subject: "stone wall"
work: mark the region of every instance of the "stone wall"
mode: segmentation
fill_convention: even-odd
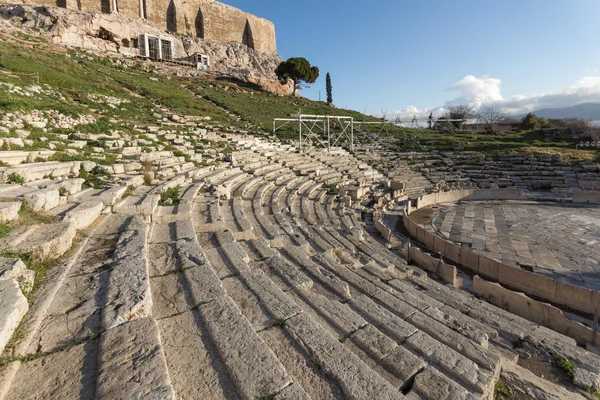
[[[277,50],[276,46],[275,27],[272,22],[245,12],[241,10],[213,0],[196,0],[189,2],[178,0],[29,0],[21,0],[25,4],[39,4],[66,8],[77,11],[96,12],[107,14],[116,13],[123,17],[135,20],[144,17],[152,25],[161,30],[224,44],[233,43],[243,44],[256,51],[263,53],[276,54]]]
[[[473,290],[476,294],[489,302],[510,312],[549,328],[557,332],[561,333],[574,339],[581,345],[585,345],[592,342],[594,333],[592,329],[582,324],[567,318],[561,310],[549,304],[537,301],[527,296],[523,293],[517,292],[507,289],[496,283],[489,282],[475,275],[473,282]],[[596,333],[596,341],[600,344],[600,334]]]
[[[0,5],[0,16],[13,22],[18,29],[24,30],[29,34],[45,35],[53,43],[69,47],[81,48],[105,55],[121,55],[132,57],[139,56],[138,38],[142,33],[173,37],[173,53],[176,59],[186,57],[183,41],[190,38],[175,34],[171,34],[162,30],[142,19],[125,17],[121,14],[90,13],[73,11],[58,7],[37,7],[26,5]],[[260,52],[238,42],[222,43],[195,37],[190,42],[189,54],[199,53],[208,55],[211,60],[211,71],[221,76],[225,76],[257,84],[270,91],[284,95],[290,94],[293,89],[291,84],[281,85],[274,72],[283,59],[275,53]],[[205,73],[194,69],[181,67],[186,75],[193,76]]]

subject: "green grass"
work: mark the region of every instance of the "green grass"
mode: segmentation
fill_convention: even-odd
[[[8,183],[13,184],[23,184],[25,181],[23,177],[17,173],[15,171],[8,176]]]
[[[592,387],[588,387],[587,386],[586,391],[594,396],[598,399],[600,399],[600,393],[596,388]]]
[[[600,151],[593,149],[576,149],[574,141],[560,140],[548,140],[542,131],[511,132],[495,134],[473,133],[452,134],[426,130],[403,129],[392,134],[399,147],[406,150],[419,150],[424,147],[431,150],[450,151],[463,149],[459,151],[472,151],[484,153],[488,155],[519,154],[556,154],[561,156],[565,162],[570,162],[595,160],[600,157]]]
[[[333,184],[325,185],[324,183],[323,187],[324,189],[328,189],[328,193],[331,194],[339,194],[339,189],[337,185]]]
[[[502,380],[498,380],[495,386],[494,395],[494,400],[507,400],[511,398],[512,394],[508,388],[507,388]]]
[[[145,136],[133,129],[134,125],[162,124],[154,114],[162,114],[161,108],[165,107],[171,112],[182,115],[209,116],[213,124],[254,132],[271,132],[274,118],[289,118],[301,113],[306,114],[352,116],[356,121],[383,122],[355,111],[332,107],[322,102],[311,101],[300,97],[280,96],[261,89],[256,85],[234,81],[156,75],[142,70],[138,67],[153,68],[152,64],[140,61],[129,67],[114,64],[111,60],[70,51],[66,54],[48,51],[42,39],[18,34],[17,39],[26,41],[38,51],[0,40],[0,70],[12,73],[0,75],[0,81],[26,87],[34,82],[33,74],[39,73],[40,83],[44,89],[59,92],[64,99],[52,94],[29,97],[5,93],[0,86],[0,110],[7,111],[55,110],[73,117],[83,114],[91,114],[97,119],[94,123],[48,133],[31,128],[34,144],[24,150],[34,150],[48,146],[37,138],[44,136],[51,140],[57,140],[55,133],[72,134],[76,129],[83,134],[102,134],[112,130],[121,130],[133,138]],[[593,149],[576,149],[574,141],[548,140],[542,132],[531,132],[492,134],[453,134],[417,129],[399,128],[387,123],[382,133],[405,151],[425,149],[443,151],[459,150],[480,152],[489,155],[512,154],[559,154],[568,164],[584,160],[600,161],[600,151]],[[71,156],[65,153],[66,148],[60,145],[53,160],[66,160],[90,159],[91,147],[98,147],[99,142],[88,140],[88,146],[77,155]],[[127,101],[113,109],[91,98],[90,93],[120,98]],[[277,136],[282,139],[297,139],[297,126],[279,130]],[[100,164],[115,163],[114,155],[107,154],[106,159],[93,160]],[[373,133],[379,132],[383,125],[362,126]],[[356,142],[367,142],[366,137],[356,133]],[[224,109],[238,116],[241,120],[228,115]]]
[[[562,357],[559,357],[554,360],[556,366],[564,371],[569,378],[572,379],[574,378],[575,364],[567,359]]]
[[[12,226],[8,224],[0,223],[0,238],[6,237],[10,232],[13,228]]]
[[[179,201],[179,193],[180,189],[178,185],[177,187],[170,188],[161,194],[159,202],[159,205],[164,206],[168,206],[177,204]]]
[[[302,114],[351,116],[360,121],[379,121],[378,119],[364,115],[356,111],[334,108],[322,102],[317,102],[298,97],[284,97],[262,90],[257,87],[247,87],[252,85],[239,86],[234,83],[220,81],[217,85],[231,88],[226,91],[215,86],[215,83],[200,82],[194,85],[190,85],[189,89],[195,93],[208,99],[212,102],[240,116],[246,121],[259,128],[266,131],[272,131],[273,118],[289,118],[301,112]]]
[[[84,182],[82,186],[84,188],[103,189],[107,187],[107,183],[110,178],[110,174],[100,174],[93,172],[88,172],[82,169],[81,169],[78,177],[84,179]]]
[[[191,115],[208,116],[218,121],[226,121],[229,117],[210,102],[199,98],[180,86],[187,81],[182,78],[157,77],[157,81],[150,80],[151,74],[135,69],[115,65],[107,58],[92,57],[88,55],[80,56],[73,52],[66,54],[54,53],[46,51],[33,51],[13,44],[0,42],[0,68],[19,74],[19,79],[1,76],[0,80],[23,86],[34,83],[30,76],[39,73],[41,87],[48,85],[55,90],[60,90],[66,101],[51,96],[27,97],[4,93],[0,97],[0,107],[3,111],[54,110],[72,116],[89,113],[89,108],[100,109],[113,117],[136,122],[155,123],[154,113],[158,112],[157,105],[165,106],[179,113]],[[88,94],[99,94],[121,98],[130,102],[113,109],[105,107],[89,99]],[[82,132],[103,133],[107,127],[105,120],[94,124],[77,126]]]
[[[19,211],[19,215],[18,219],[15,224],[15,226],[31,225],[40,224],[48,224],[53,223],[60,222],[60,217],[44,213],[44,212],[33,211],[33,209],[25,202],[23,202]]]

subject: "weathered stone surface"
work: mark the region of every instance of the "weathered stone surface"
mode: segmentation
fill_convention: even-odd
[[[35,275],[35,272],[31,270],[27,269],[24,263],[18,258],[0,258],[0,280],[10,279],[14,279],[21,284],[26,283],[32,286]]]
[[[428,367],[421,373],[416,376],[412,390],[407,396],[407,400],[434,399],[443,399],[470,400],[476,398],[469,394],[467,390],[448,378],[438,371],[431,367]]]
[[[67,212],[63,219],[64,222],[70,223],[78,230],[87,228],[90,225],[99,217],[105,205],[100,201],[87,201],[80,204],[73,209]]]
[[[33,211],[48,211],[55,207],[59,205],[59,201],[60,195],[58,189],[43,189],[41,190],[25,194],[24,197],[25,202],[30,206]]]
[[[106,296],[106,305],[102,314],[104,329],[109,329],[133,319],[146,317],[151,312],[152,304],[148,270],[146,262],[147,254],[147,247],[146,242],[148,234],[148,227],[143,225],[139,228],[123,232],[120,238],[113,260],[114,265],[109,274],[108,285]]]
[[[388,336],[400,343],[402,343],[418,331],[417,328],[404,321],[400,318],[374,302],[366,296],[362,295],[352,299],[347,304],[369,322]]]
[[[404,347],[398,346],[389,353],[386,357],[381,360],[381,366],[399,380],[399,388],[404,390],[410,383],[414,376],[428,366],[427,362],[421,358],[416,356]]]
[[[310,356],[305,354],[301,346],[297,345],[292,337],[286,333],[284,329],[279,327],[272,327],[274,328],[264,330],[259,333],[260,337],[276,355],[287,371],[293,378],[295,383],[299,383],[312,399],[320,399],[335,400],[344,398],[344,395],[339,385],[327,375],[322,373],[320,365],[310,359]]]
[[[77,229],[69,223],[60,222],[60,223],[27,226],[23,226],[11,231],[9,235],[0,240],[0,251],[7,253],[29,253],[36,259],[44,260],[57,258],[64,254],[71,246],[74,237]]]
[[[84,184],[85,180],[81,178],[70,179],[61,181],[57,183],[47,186],[48,189],[59,189],[64,188],[70,195],[74,195],[82,190],[82,185]]]
[[[283,321],[303,311],[286,295],[286,294],[265,275],[263,271],[259,270],[241,273],[240,278],[248,287],[260,301],[262,305],[275,322]]]
[[[258,297],[241,281],[239,276],[234,277],[229,277],[222,280],[223,287],[225,290],[228,296],[232,298],[244,316],[251,324],[255,331],[259,332],[265,329],[274,326],[275,322],[264,307]]]
[[[154,224],[150,241],[149,243],[155,244],[156,243],[166,243],[181,240],[194,240],[196,235],[192,221],[187,220],[185,221],[179,221],[163,224]]]
[[[418,332],[406,340],[406,346],[452,377],[466,387],[471,390],[484,394],[489,394],[493,392],[495,381],[492,374],[479,368],[475,363],[448,347],[438,342],[422,332]]]
[[[205,327],[197,312],[193,310],[170,318],[162,319],[157,322],[160,329],[161,343],[165,354],[170,378],[175,392],[178,398],[190,400],[198,399],[233,400],[240,399],[235,386],[227,376],[227,371],[219,357],[213,345]]]
[[[300,271],[285,260],[279,257],[274,257],[265,261],[264,264],[269,275],[275,276],[278,280],[284,290],[290,290],[288,289],[299,288],[309,289],[313,286],[313,281]]]
[[[303,310],[309,313],[313,319],[326,327],[331,327],[334,334],[341,340],[342,340],[352,333],[367,325],[367,322],[359,315],[353,311],[346,305],[342,304],[336,300],[330,300],[325,296],[310,290],[297,289],[289,292],[295,298],[297,303],[302,305]]]
[[[98,338],[83,344],[78,345],[59,352],[52,353],[26,363],[21,363],[11,384],[6,393],[6,399],[30,399],[34,400],[57,399],[69,399],[94,398],[95,394],[94,389],[96,374],[95,366],[98,355]],[[10,368],[10,365],[2,368]]]
[[[245,398],[258,398],[278,392],[292,382],[281,364],[270,350],[258,336],[233,302],[229,297],[225,296],[197,308],[219,355],[223,361],[241,396]]]
[[[160,319],[181,313],[187,310],[220,297],[224,294],[221,282],[208,263],[203,265],[187,269],[182,272],[169,274],[162,276],[151,278],[152,305],[152,314],[155,318]]]
[[[18,214],[21,207],[21,202],[16,201],[12,202],[0,202],[0,223],[4,223],[16,220],[18,218],[19,214]]]
[[[99,353],[96,392],[97,398],[127,398],[168,399],[175,398],[168,372],[163,351],[160,344],[158,328],[155,321],[151,318],[142,318],[122,325],[116,328],[105,331],[99,341]]]
[[[168,243],[153,244],[149,246],[150,276],[159,276],[168,274],[177,271],[205,264],[206,260],[199,243],[195,239],[184,240]]]
[[[476,344],[470,340],[450,329],[446,326],[431,318],[421,313],[416,313],[406,320],[428,334],[440,342],[445,344],[472,360],[482,367],[496,374],[500,366],[500,360],[499,356],[483,347]]]
[[[208,259],[221,278],[232,275],[236,275],[250,270],[248,265],[249,257],[238,243],[233,242],[214,248],[204,250]]]
[[[371,357],[378,361],[384,358],[399,345],[396,342],[383,334],[372,325],[368,324],[363,328],[356,331],[349,336],[348,340],[367,353]]]
[[[509,386],[514,395],[521,395],[536,399],[557,400],[569,399],[570,400],[582,400],[585,398],[580,395],[572,392],[558,385],[541,378],[526,369],[511,363],[504,363],[501,375],[505,385]]]
[[[299,384],[294,383],[284,389],[275,396],[275,399],[280,400],[310,400],[310,398],[303,388],[298,385]]]
[[[35,348],[47,353],[60,347],[78,342],[101,331],[101,319],[102,299],[107,288],[109,270],[98,274],[82,275],[77,275],[66,278],[61,287],[60,291],[50,305],[44,318],[41,322],[40,326],[34,337]]]
[[[116,213],[135,216],[141,216],[148,217],[153,215],[161,196],[155,195],[149,195],[147,196],[133,196],[129,197],[117,204],[113,206],[113,211]],[[106,199],[104,204],[107,204]],[[123,193],[126,189],[124,187]]]
[[[309,358],[320,365],[323,372],[338,384],[342,390],[346,399],[364,399],[368,398],[387,399],[401,399],[405,397],[335,339],[309,317],[305,314],[300,314],[286,321],[284,328],[292,337],[296,344],[300,346]]]
[[[0,353],[2,352],[23,317],[27,312],[29,308],[27,300],[21,291],[18,282],[14,279],[2,279],[0,282]]]

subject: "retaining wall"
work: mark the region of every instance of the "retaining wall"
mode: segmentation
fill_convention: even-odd
[[[462,287],[462,279],[457,276],[457,271],[456,267],[447,264],[441,260],[432,257],[428,254],[421,251],[415,247],[410,248],[407,246],[403,249],[403,253],[416,265],[424,270],[437,275],[445,282],[457,287]],[[395,238],[392,230],[384,224],[380,218],[377,218],[375,224],[376,229],[388,243],[394,242]],[[411,253],[408,255],[408,250]]]
[[[592,342],[593,334],[593,329],[575,321],[568,319],[561,310],[547,303],[543,303],[530,298],[523,293],[512,291],[503,287],[496,283],[490,282],[475,276],[473,282],[473,289],[476,294],[484,298],[490,303],[529,320],[549,328],[555,331],[575,339],[579,344],[584,345]],[[596,333],[596,341],[600,344],[600,334]]]
[[[573,203],[581,203],[600,204],[600,192],[596,191],[576,191],[578,192],[573,192]]]

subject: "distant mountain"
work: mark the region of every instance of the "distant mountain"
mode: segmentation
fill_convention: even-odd
[[[574,106],[563,108],[549,108],[533,111],[536,116],[551,119],[575,118],[593,121],[600,121],[600,103],[585,103]],[[523,114],[515,118],[522,118],[527,114]]]

